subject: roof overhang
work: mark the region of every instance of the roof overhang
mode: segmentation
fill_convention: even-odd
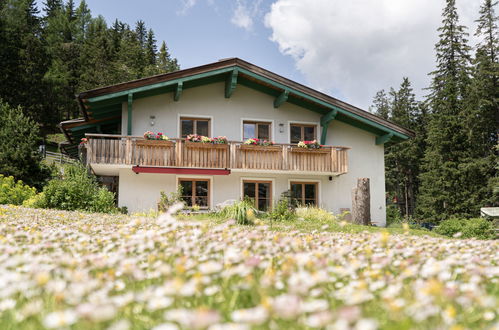
[[[225,82],[225,97],[230,97],[238,84],[252,88],[275,97],[274,107],[278,107],[284,102],[288,102],[323,115],[327,115],[334,112],[333,118],[367,131],[377,136],[376,143],[396,143],[414,136],[414,132],[382,118],[325,94],[278,75],[255,65],[237,58],[232,58],[205,65],[100,88],[80,93],[76,96],[84,117],[79,123],[63,122],[61,126],[74,144],[75,137],[80,138],[75,127],[86,126],[79,131],[89,133],[95,131],[99,121],[107,121],[121,117],[122,103],[128,100],[129,95],[133,95],[133,100],[160,94],[171,93],[173,100],[179,101],[183,90],[217,82]]]

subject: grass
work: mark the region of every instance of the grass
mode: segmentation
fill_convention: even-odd
[[[227,329],[337,329],[491,329],[499,322],[498,241],[485,241],[431,237],[429,232],[392,228],[386,229],[345,224],[319,212],[298,213],[305,219],[286,222],[272,222],[259,218],[255,226],[239,225],[212,214],[181,215],[176,219],[166,215],[157,217],[152,213],[132,216],[31,209],[0,205],[0,329],[33,329],[54,328],[83,329]],[[315,222],[310,213],[318,217]]]

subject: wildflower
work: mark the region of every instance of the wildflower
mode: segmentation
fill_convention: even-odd
[[[78,319],[77,315],[74,311],[70,310],[63,311],[59,311],[51,313],[46,316],[43,321],[44,326],[48,328],[57,328],[66,327],[75,323]]]
[[[172,323],[163,323],[161,324],[156,326],[151,329],[152,330],[178,330],[179,328],[178,326]]]
[[[237,311],[232,312],[231,317],[234,322],[243,323],[247,323],[257,325],[264,323],[268,318],[268,313],[266,309],[260,306],[258,306],[253,308],[236,310]]]

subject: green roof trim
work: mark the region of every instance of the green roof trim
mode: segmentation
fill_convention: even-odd
[[[201,66],[145,78],[110,86],[99,88],[79,94],[77,98],[80,103],[85,120],[78,125],[85,128],[76,129],[68,123],[61,123],[62,129],[70,134],[79,135],[83,133],[100,129],[100,125],[87,123],[95,120],[102,121],[112,117],[121,117],[123,104],[126,104],[130,120],[133,114],[132,107],[133,101],[143,98],[172,92],[172,97],[175,102],[179,101],[184,90],[204,85],[220,82],[226,83],[222,92],[226,98],[231,98],[238,84],[248,87],[274,97],[273,107],[278,108],[286,102],[317,113],[322,115],[320,124],[322,128],[321,143],[324,144],[327,136],[327,131],[331,121],[336,120],[369,132],[376,136],[375,144],[393,144],[410,138],[414,133],[398,125],[377,117],[372,114],[336,99],[247,62],[236,58],[231,58]],[[131,134],[131,120],[125,124],[127,132]]]

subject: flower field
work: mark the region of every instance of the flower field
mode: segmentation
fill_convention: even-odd
[[[0,329],[70,328],[75,329],[308,329],[499,329],[499,242],[451,239],[425,236],[395,235],[364,232],[355,234],[332,232],[274,231],[265,226],[244,227],[228,222],[221,224],[205,221],[179,221],[165,214],[158,219],[30,209],[0,205]]]

